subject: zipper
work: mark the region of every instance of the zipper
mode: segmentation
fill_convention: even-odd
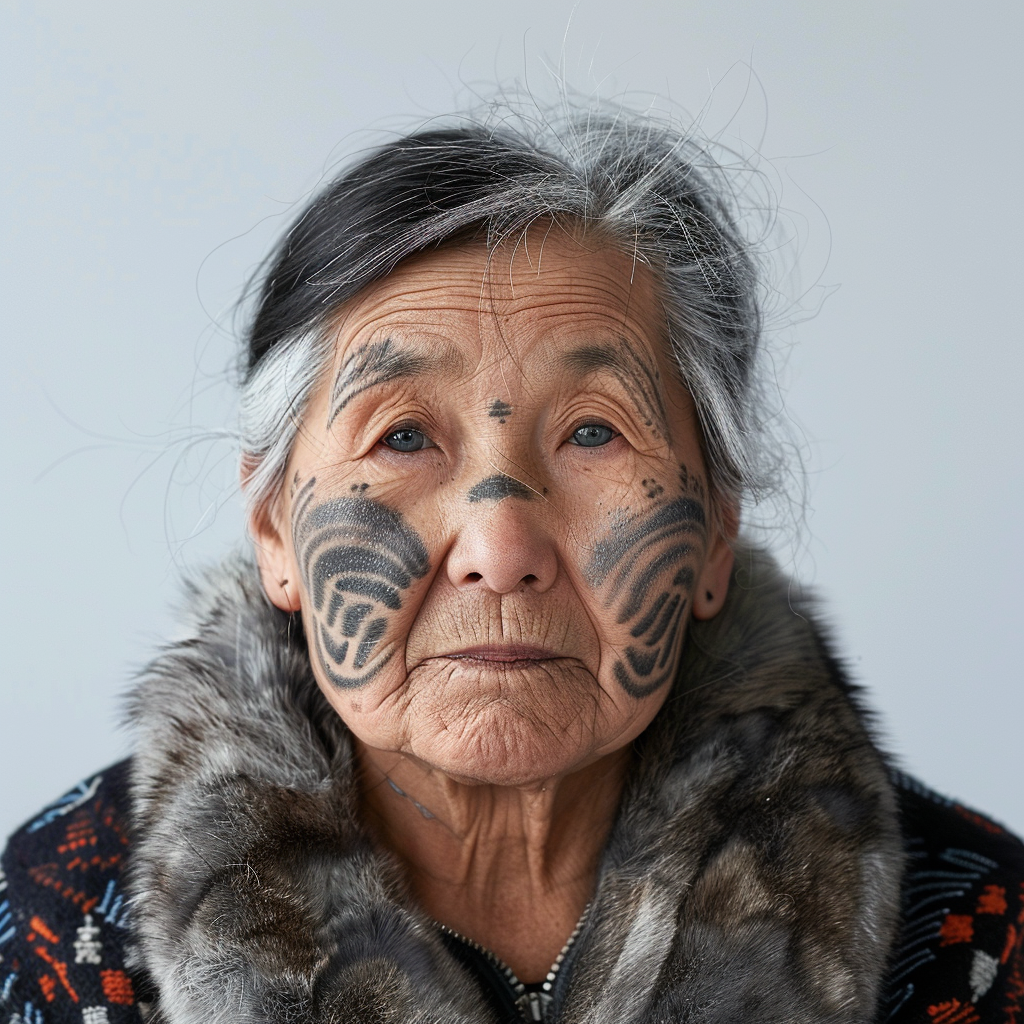
[[[441,933],[456,940],[460,943],[471,949],[487,962],[505,981],[512,993],[514,1004],[523,1016],[523,999],[528,996],[525,986],[506,963],[489,949],[474,940],[439,922],[434,923]],[[528,1021],[538,1019],[524,1016],[524,1020]]]
[[[515,1005],[522,1020],[530,1024],[542,1024],[548,1019],[547,1015],[554,1000],[552,990],[556,979],[567,955],[582,929],[589,915],[592,904],[588,903],[574,929],[551,966],[541,985],[540,991],[527,991],[526,986],[506,963],[490,950],[446,925],[435,922],[439,931],[472,949],[484,959],[502,976],[512,992]]]

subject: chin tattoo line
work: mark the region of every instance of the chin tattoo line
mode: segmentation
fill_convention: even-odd
[[[666,499],[657,490],[651,507],[642,512],[623,516],[596,545],[585,575],[592,586],[605,589],[605,607],[614,608],[619,625],[630,624],[630,641],[613,667],[614,678],[633,698],[644,698],[666,684],[675,672],[678,652],[687,619],[696,569],[707,542],[706,514],[703,500],[703,484],[696,488],[684,466],[680,479],[689,493]]]
[[[401,610],[404,591],[430,571],[429,556],[420,537],[395,510],[366,497],[336,497],[317,504],[315,493],[315,476],[295,492],[292,522],[294,545],[305,588],[311,602],[312,644],[323,672],[336,687],[347,689],[363,686],[385,666],[394,652],[381,653],[380,644],[396,611]]]
[[[424,806],[399,787],[390,777],[387,777],[387,782],[389,786],[396,794],[410,802],[419,812],[424,819],[431,820],[436,820],[436,816]]]

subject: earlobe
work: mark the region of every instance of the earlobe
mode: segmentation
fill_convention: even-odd
[[[723,517],[723,529],[715,532],[713,541],[700,576],[696,583],[693,599],[692,611],[695,618],[705,620],[712,618],[721,611],[727,597],[734,561],[733,542],[738,532],[738,517],[730,508]]]
[[[301,610],[301,603],[299,589],[293,580],[286,577],[279,579],[270,578],[261,567],[261,578],[265,591],[273,604],[281,610],[289,613],[293,613]]]
[[[269,510],[264,510],[253,517],[251,528],[256,558],[264,590],[271,602],[282,611],[292,613],[301,610],[301,594],[290,550],[290,540],[276,525]]]

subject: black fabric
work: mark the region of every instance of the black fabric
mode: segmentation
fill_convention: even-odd
[[[124,964],[128,919],[121,892],[121,876],[128,851],[128,762],[122,762],[85,781],[12,835],[3,857],[0,884],[0,1020],[5,1024],[140,1024],[139,1003],[147,1001],[146,979],[131,973]],[[1024,1024],[1024,846],[1016,837],[982,816],[902,775],[897,777],[908,864],[903,886],[904,920],[879,1018],[881,1024]],[[515,1020],[508,983],[486,958],[454,939],[448,944],[463,965],[477,977],[506,1020]],[[558,980],[572,969],[566,961]]]
[[[0,1020],[29,1024],[64,1022],[76,1024],[136,1024],[141,1020],[138,1009],[139,983],[127,973],[124,961],[128,917],[120,883],[128,848],[128,760],[86,780],[17,831],[10,840],[1,862],[7,891],[0,892]]]
[[[907,776],[898,775],[901,821],[909,860],[902,886],[903,922],[889,974],[888,995],[882,1006],[881,1021],[939,1024],[1024,1023],[1024,847],[1019,839],[983,816],[937,794]]]
[[[522,1019],[516,1004],[516,993],[504,973],[495,965],[490,962],[486,955],[457,937],[448,933],[441,933],[445,945],[459,963],[472,973],[479,983],[489,1003],[499,1020],[515,1024]]]

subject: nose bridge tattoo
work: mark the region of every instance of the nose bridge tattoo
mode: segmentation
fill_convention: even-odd
[[[684,465],[679,478],[683,494],[666,498],[653,480],[644,480],[653,507],[621,519],[596,546],[586,574],[589,583],[596,588],[606,587],[605,607],[615,606],[618,624],[631,623],[630,636],[636,643],[629,643],[613,668],[614,676],[626,693],[635,698],[645,697],[664,685],[675,671],[675,653],[680,640],[695,580],[695,572],[707,540],[703,485],[700,478],[689,475]]]
[[[467,495],[467,500],[471,503],[477,503],[483,501],[493,501],[498,502],[506,498],[513,497],[525,500],[531,500],[536,496],[534,491],[518,480],[500,473],[486,478],[480,481],[471,488]]]
[[[536,496],[535,492],[521,481],[501,473],[497,473],[481,480],[471,488],[467,494],[468,503],[478,503],[484,501],[498,502],[510,497],[531,500]],[[513,414],[512,405],[496,397],[489,404],[487,414],[489,418],[496,419],[502,424]]]
[[[419,535],[407,525],[397,511],[366,497],[336,497],[317,504],[315,496],[316,477],[310,478],[294,496],[293,527],[294,546],[305,588],[312,604],[313,642],[321,668],[334,685],[348,689],[364,685],[388,663],[394,650],[377,649],[397,611],[402,608],[402,596],[415,580],[423,578],[431,569],[427,551]]]

